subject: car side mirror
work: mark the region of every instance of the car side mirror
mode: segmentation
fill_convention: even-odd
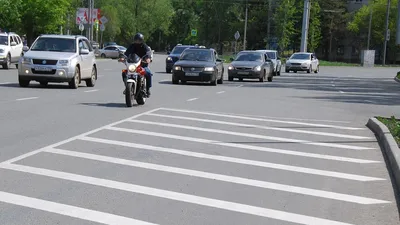
[[[25,52],[29,51],[29,47],[27,46],[23,46],[22,51]]]
[[[11,42],[10,45],[12,46],[16,46],[18,44],[15,42]]]
[[[218,62],[222,62],[222,59],[217,58],[216,61]]]
[[[89,54],[89,50],[87,49],[80,49],[80,53],[79,51],[80,55],[88,55]]]
[[[171,52],[169,51],[167,51],[168,56]]]
[[[267,59],[264,61],[271,63],[273,61],[271,59]]]
[[[281,60],[281,57],[277,57],[278,60]]]

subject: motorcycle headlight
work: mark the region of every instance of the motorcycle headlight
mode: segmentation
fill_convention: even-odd
[[[256,71],[261,71],[261,66],[258,66],[253,69]]]
[[[136,66],[134,65],[129,65],[128,69],[130,73],[131,71],[131,73],[135,72],[136,68]]]

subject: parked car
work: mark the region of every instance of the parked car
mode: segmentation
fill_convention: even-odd
[[[244,78],[249,79],[259,79],[260,82],[264,82],[266,78],[271,83],[273,79],[273,69],[274,71],[272,60],[268,58],[268,56],[262,52],[258,51],[240,51],[235,59],[231,58],[232,62],[228,68],[228,80],[233,81],[236,77],[242,82]]]
[[[281,72],[282,65],[281,58],[279,56],[277,51],[275,50],[257,50],[263,52],[268,55],[268,56],[272,61],[274,70],[273,73],[274,76],[280,76]]]
[[[19,85],[22,87],[28,87],[31,80],[39,82],[42,85],[46,85],[50,82],[56,82],[58,83],[65,82],[69,83],[70,88],[77,89],[81,81],[85,81],[87,86],[90,87],[94,87],[97,79],[97,66],[94,51],[88,39],[83,36],[57,35],[41,35],[35,40],[30,49],[28,47],[24,47],[24,53],[19,61],[18,72]]]
[[[116,45],[111,45],[113,46],[108,46],[104,48],[99,51],[101,57],[104,58],[118,58],[120,54],[121,53],[125,53],[125,52],[127,49],[125,47]]]
[[[21,54],[23,50],[23,42],[20,36],[15,33],[0,33],[0,65],[2,65],[3,69],[9,69],[11,65],[11,64],[15,63],[15,64],[18,68],[18,61],[20,58]]]
[[[315,55],[314,53],[302,52],[298,52],[293,54],[292,55],[287,61],[285,67],[285,72],[288,73],[291,71],[297,73],[297,71],[307,71],[307,73],[312,73],[310,72],[318,73],[319,71],[319,61]]]
[[[219,58],[217,53],[214,49],[198,48],[191,48],[184,50],[179,59],[173,67],[172,82],[174,84],[178,84],[180,80],[182,83],[186,83],[188,81],[209,82],[213,85],[222,84],[223,80],[224,71],[223,60]]]
[[[186,48],[195,47],[192,45],[183,45],[179,44],[173,48],[172,52],[167,52],[168,55],[166,59],[166,72],[170,74],[176,61],[178,61],[180,56],[184,50],[188,49]]]

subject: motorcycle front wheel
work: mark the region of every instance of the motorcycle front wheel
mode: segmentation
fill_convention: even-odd
[[[125,98],[127,107],[131,107],[133,106],[134,96],[133,83],[127,83],[126,85]]]

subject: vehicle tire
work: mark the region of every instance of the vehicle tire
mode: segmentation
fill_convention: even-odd
[[[298,72],[294,70],[293,72],[296,73]]]
[[[265,76],[266,74],[265,69],[264,71],[261,78],[259,78],[259,82],[264,82]],[[274,75],[273,73],[272,75]]]
[[[92,69],[91,77],[92,78],[85,80],[87,88],[88,87],[94,87],[96,83],[97,77],[97,70],[95,66],[94,65]]]
[[[80,71],[79,67],[76,67],[75,70],[75,74],[73,78],[69,83],[69,87],[73,89],[77,89],[79,87],[80,81]]]
[[[128,107],[132,107],[133,105],[133,99],[134,99],[133,95],[134,91],[132,90],[133,84],[134,83],[127,83],[126,85],[125,96],[126,106]]]
[[[311,65],[307,71],[307,73],[311,73],[312,71],[312,67]]]
[[[235,79],[233,77],[229,76],[228,77],[228,81],[233,81]]]
[[[243,78],[239,78],[239,81],[243,81]]]
[[[222,70],[221,78],[216,82],[219,84],[223,84],[223,80],[224,78],[223,73],[224,75],[224,70]]]
[[[217,81],[218,83],[217,76],[216,74],[215,77],[212,81],[211,79],[211,82],[210,82],[212,86],[217,86]]]
[[[22,87],[28,87],[30,82],[30,80],[21,79],[20,76],[18,82],[19,80],[19,86]]]
[[[17,70],[18,68],[18,64],[15,64],[16,68]]]
[[[10,69],[11,61],[11,57],[8,53],[7,58],[7,60],[5,64],[3,64],[3,69],[8,69],[6,70]]]
[[[173,76],[172,77],[172,83],[175,84],[179,84],[179,79],[178,79]]]
[[[286,69],[285,70],[286,73],[290,73],[290,71]]]
[[[181,84],[186,84],[188,82],[185,80],[181,80]]]
[[[43,86],[47,86],[48,84],[48,82],[47,81],[44,81],[40,82],[40,85]]]
[[[268,82],[272,82],[273,78],[273,76],[267,78]]]
[[[313,72],[317,74],[319,71],[319,66],[317,66],[317,69]]]
[[[103,52],[103,54],[101,54],[101,58],[106,58],[106,56]]]
[[[277,71],[277,76],[280,76],[281,74],[281,68],[280,66],[279,71]]]
[[[166,69],[166,73],[171,73],[171,69]]]

